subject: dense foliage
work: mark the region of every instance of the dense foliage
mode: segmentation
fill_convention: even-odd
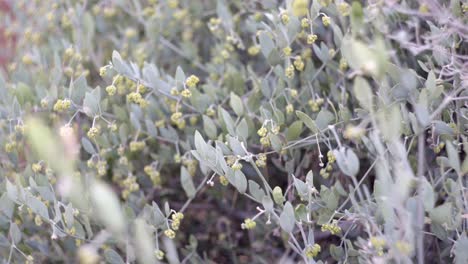
[[[412,263],[468,263],[468,198],[467,185],[468,163],[468,4],[462,0],[388,0],[384,1],[304,0],[198,0],[14,0],[0,13],[1,48],[13,56],[2,56],[6,62],[0,76],[0,164],[0,263],[232,263]]]

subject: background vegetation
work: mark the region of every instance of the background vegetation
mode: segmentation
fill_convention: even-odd
[[[467,217],[468,130],[468,51],[467,2],[458,0],[383,1],[301,0],[274,1],[176,0],[33,0],[1,1],[0,32],[2,71],[0,77],[0,164],[0,257],[2,263],[299,263],[468,263]]]

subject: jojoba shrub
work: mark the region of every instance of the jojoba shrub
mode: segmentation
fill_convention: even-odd
[[[3,1],[0,19],[1,50],[10,52],[0,74],[0,191],[0,263],[345,263],[468,263],[468,155],[468,3],[464,0],[378,0],[356,1],[332,0],[34,0]]]

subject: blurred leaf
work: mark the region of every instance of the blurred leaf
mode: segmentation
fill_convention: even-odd
[[[145,264],[149,264],[156,263],[155,255],[154,254],[154,250],[155,246],[153,242],[153,237],[151,236],[152,232],[143,219],[135,219],[135,234],[136,254],[139,263]]]
[[[92,144],[86,137],[82,137],[81,140],[82,145],[85,151],[88,153],[92,155],[97,153]]]
[[[120,234],[122,234],[125,228],[125,221],[120,206],[119,201],[117,197],[110,187],[103,183],[98,181],[91,183],[90,190],[91,199],[95,209],[96,217],[108,228],[113,232]]]
[[[338,150],[334,150],[334,154],[336,158],[337,163],[341,171],[345,174],[352,177],[356,176],[359,171],[359,160],[357,156],[352,149],[343,147]]]
[[[372,90],[367,81],[361,77],[356,77],[354,81],[354,85],[353,87],[355,95],[355,96],[359,102],[360,106],[369,111],[372,111],[373,103],[373,95]]]
[[[447,153],[450,166],[451,166],[459,175],[461,170],[460,159],[458,152],[452,144],[451,142],[447,141],[446,140],[445,146]]]
[[[209,138],[212,139],[216,139],[217,137],[217,129],[215,124],[209,116],[203,115],[203,125],[204,131]]]
[[[314,133],[317,133],[318,131],[317,127],[316,127],[315,123],[308,115],[303,112],[299,111],[296,111],[296,114],[299,119]]]
[[[298,138],[302,132],[303,127],[302,123],[303,122],[299,120],[292,123],[287,130],[286,135],[286,139],[289,141],[294,140]]]
[[[21,231],[20,230],[16,223],[12,222],[10,225],[10,228],[9,233],[13,244],[17,244],[21,241],[22,237]]]
[[[237,116],[241,116],[242,115],[244,110],[243,107],[243,103],[240,97],[238,96],[232,92],[230,94],[230,105],[232,109],[233,109]]]
[[[181,179],[180,179],[182,187],[189,198],[193,198],[195,195],[196,191],[192,178],[187,170],[184,166],[181,166],[181,170],[180,174]]]
[[[286,202],[282,212],[281,211],[280,218],[280,225],[283,230],[288,233],[290,233],[293,231],[295,224],[295,218],[294,209],[290,202]]]

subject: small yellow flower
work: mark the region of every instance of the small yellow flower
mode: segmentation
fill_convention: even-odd
[[[88,130],[87,135],[88,137],[92,139],[96,137],[99,134],[100,130],[98,127],[92,127]]]
[[[163,259],[165,255],[165,254],[161,249],[160,251],[159,249],[155,251],[155,255],[158,260],[163,260]]]
[[[237,161],[238,162],[236,162],[231,166],[232,170],[237,171],[237,170],[241,170],[243,166],[242,165],[242,164]]]
[[[290,56],[292,52],[292,48],[288,46],[288,47],[283,48],[283,52],[285,56]]]
[[[316,244],[312,245],[314,246],[308,246],[305,250],[304,252],[305,254],[308,258],[312,258],[316,257],[321,250],[321,249],[320,245]]]
[[[247,51],[250,56],[255,56],[259,54],[260,50],[260,46],[258,45],[252,45],[254,46],[250,46]]]
[[[310,26],[310,22],[308,18],[303,18],[301,21],[301,27],[305,29],[309,27]]]
[[[305,66],[304,62],[303,62],[301,57],[300,56],[296,56],[296,57],[293,63],[296,69],[296,70],[301,71],[303,71]]]
[[[219,180],[221,184],[221,185],[226,186],[230,183],[229,182],[227,178],[225,177],[227,176],[221,176],[220,175]]]
[[[289,23],[290,19],[288,14],[284,13],[280,15],[281,22],[285,25]]]
[[[115,95],[115,94],[117,90],[116,86],[112,85],[110,85],[106,87],[106,92],[111,96]]]
[[[188,87],[193,88],[199,83],[199,78],[196,76],[194,75],[189,76],[186,80],[186,84]]]
[[[349,4],[345,2],[342,2],[337,5],[339,13],[343,16],[344,16],[344,17],[349,15],[350,13],[350,6]]]
[[[294,106],[292,104],[288,104],[286,107],[286,113],[289,114],[293,113],[294,109]]]
[[[298,91],[295,89],[291,89],[289,92],[291,96],[291,97],[296,98],[298,95]]]
[[[256,226],[256,222],[253,220],[249,218],[248,218],[246,219],[245,219],[241,226],[242,229],[246,229],[250,230],[255,228]]]
[[[268,131],[267,130],[263,125],[257,132],[257,134],[261,137],[265,137]]]
[[[294,66],[292,65],[291,65],[287,67],[285,71],[285,74],[287,78],[291,79],[293,78],[295,74],[294,70]]]
[[[322,22],[325,27],[328,27],[331,23],[331,18],[329,16],[325,15],[323,15],[322,18]]]
[[[190,98],[192,95],[191,91],[189,89],[185,89],[181,92],[181,96],[185,98]]]
[[[176,234],[175,233],[172,229],[166,229],[164,232],[165,236],[171,239],[174,239]]]
[[[309,0],[294,0],[292,3],[292,11],[295,16],[299,17],[307,15],[309,7]]]

